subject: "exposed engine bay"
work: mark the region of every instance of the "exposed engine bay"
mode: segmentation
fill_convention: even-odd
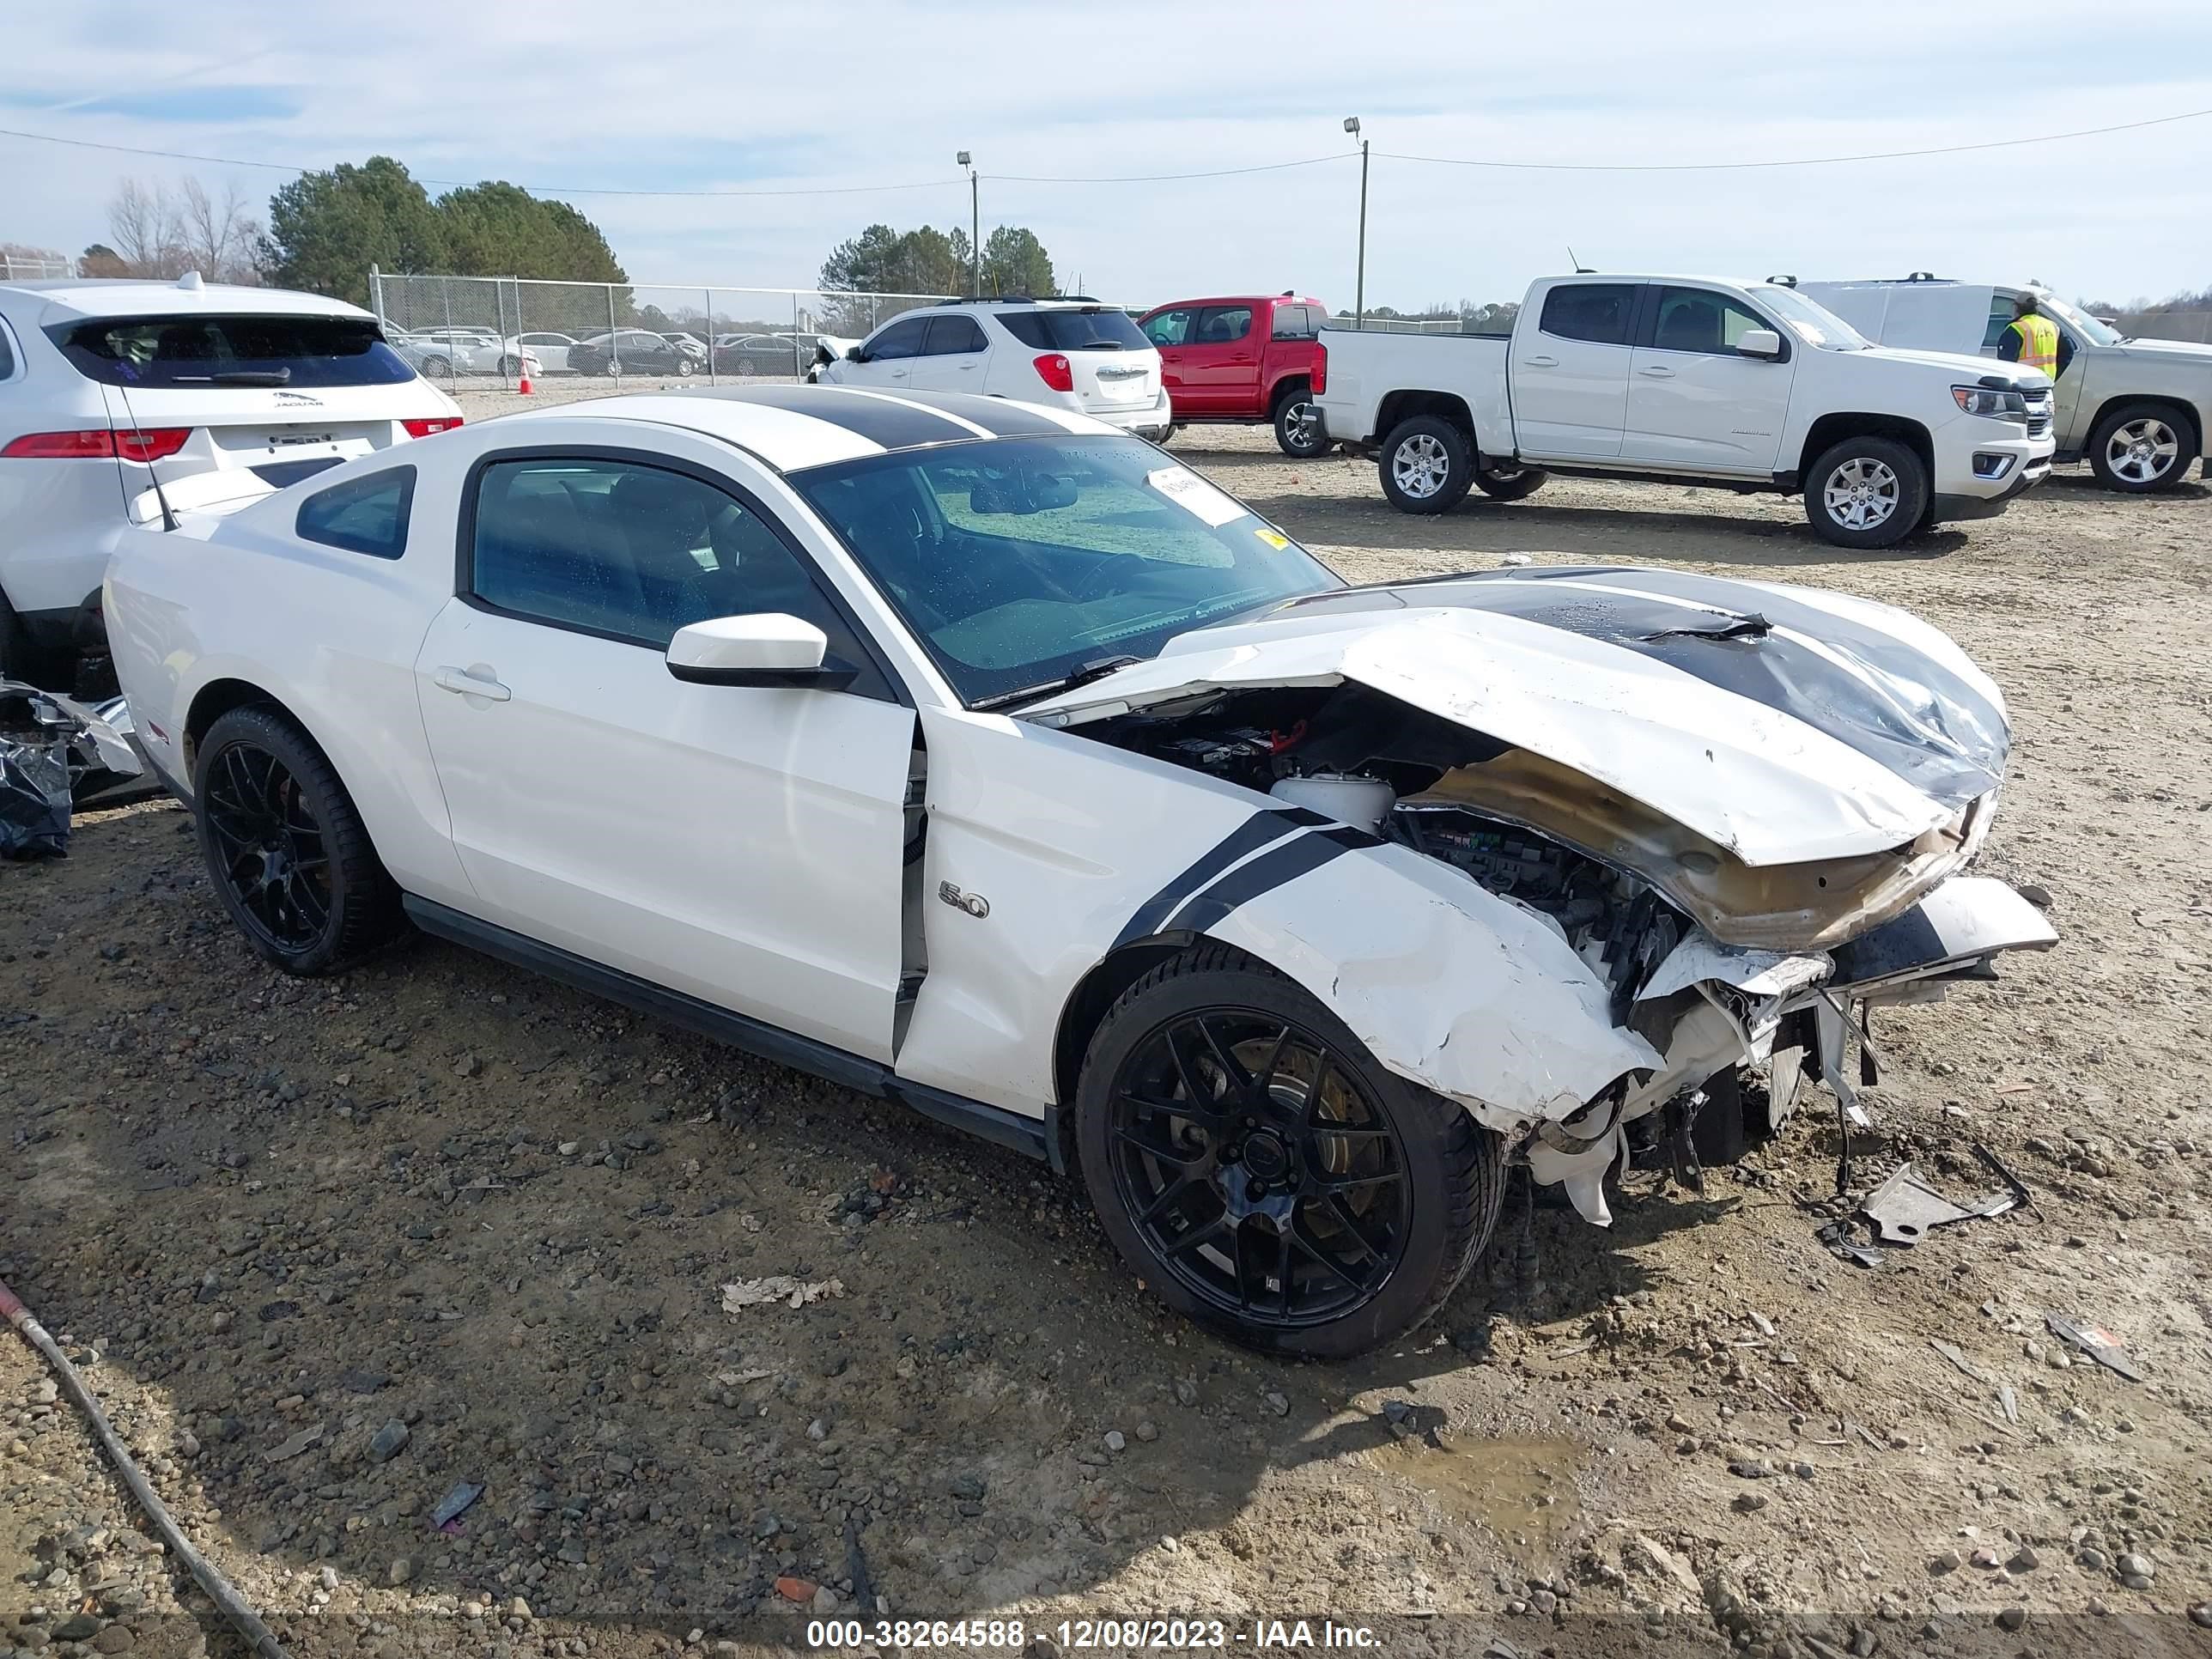
[[[1773,1126],[1797,1097],[1799,1065],[1853,1102],[1841,1068],[1847,1035],[1864,1022],[1822,988],[1834,975],[1827,945],[1867,932],[1938,884],[1972,849],[1963,833],[1884,854],[1799,866],[1754,867],[1592,780],[1360,684],[1219,690],[1094,722],[1085,735],[1228,781],[1368,832],[1465,873],[1488,892],[1548,920],[1603,988],[1613,1024],[1646,1039],[1662,1063],[1626,1075],[1564,1119],[1522,1120],[1507,1133],[1540,1182],[1561,1182],[1587,1218],[1607,1219],[1602,1182],[1626,1147],[1628,1125],[1649,1118],[1640,1137],[1683,1146],[1709,1091],[1719,1111],[1740,1112],[1738,1075],[1785,1054],[1790,1075],[1775,1079]],[[1759,925],[1744,933],[1732,903],[1755,910]]]

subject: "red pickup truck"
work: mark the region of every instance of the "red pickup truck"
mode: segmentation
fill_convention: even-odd
[[[1288,291],[1279,295],[1220,297],[1177,301],[1155,307],[1139,318],[1139,328],[1158,350],[1176,425],[1202,423],[1272,424],[1283,453],[1300,459],[1323,453],[1329,446],[1318,411],[1309,402],[1310,375],[1320,355],[1319,331],[1328,313],[1320,301]]]

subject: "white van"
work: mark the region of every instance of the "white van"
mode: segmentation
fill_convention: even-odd
[[[2212,344],[2127,337],[2042,287],[1954,282],[1923,272],[1905,278],[1797,283],[1798,290],[1845,319],[1863,334],[1887,346],[1995,356],[2021,297],[2028,295],[2059,330],[2062,343],[2054,409],[2057,460],[2087,460],[2100,483],[2115,491],[2148,493],[2180,484],[2212,435]]]

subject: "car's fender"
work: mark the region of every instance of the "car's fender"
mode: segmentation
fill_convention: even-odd
[[[157,769],[187,796],[192,782],[194,715],[250,699],[247,691],[282,707],[326,755],[354,801],[386,866],[407,890],[445,902],[467,902],[471,892],[451,843],[449,822],[423,733],[414,682],[414,654],[440,599],[427,568],[297,543],[284,534],[298,498],[289,490],[221,521],[186,518],[180,530],[131,529],[108,568],[103,605],[120,687],[137,714],[139,735]]]
[[[896,1060],[900,1075],[1035,1115],[1066,1101],[1055,1063],[1079,992],[1114,957],[1209,936],[1237,946],[1297,981],[1336,1013],[1388,1068],[1459,1102],[1498,1129],[1570,1116],[1623,1073],[1662,1064],[1644,1039],[1612,1022],[1606,991],[1551,921],[1418,854],[1231,784],[1079,737],[994,715],[924,709],[928,814],[920,902],[928,965]]]

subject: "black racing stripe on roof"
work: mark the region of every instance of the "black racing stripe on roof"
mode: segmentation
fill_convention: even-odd
[[[850,389],[830,386],[788,386],[749,389],[744,401],[821,420],[893,451],[951,442],[974,441],[975,433],[939,414],[891,398],[870,396]]]
[[[1072,436],[1066,428],[1033,410],[998,398],[982,397],[971,393],[951,393],[921,391],[902,391],[896,394],[901,398],[936,409],[984,427],[1000,438],[1059,437]]]

